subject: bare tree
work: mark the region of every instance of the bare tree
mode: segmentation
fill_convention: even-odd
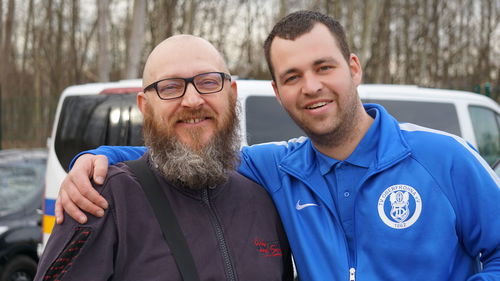
[[[365,80],[371,83],[388,83],[390,79],[390,73],[388,68],[389,64],[390,48],[390,36],[391,36],[389,23],[391,19],[391,0],[383,0],[380,15],[378,16],[378,20],[376,24],[377,28],[375,35],[372,39],[371,44],[371,55],[366,64],[366,71]]]
[[[98,73],[99,81],[106,82],[104,81],[109,81],[110,73],[109,35],[109,0],[97,0],[98,18],[98,56]]]
[[[160,42],[173,34],[174,28],[174,21],[177,17],[177,10],[178,0],[156,0],[152,1],[148,1],[148,14],[150,14],[149,21],[150,34],[151,34],[150,50],[156,45]]]
[[[373,29],[375,25],[374,22],[375,18],[378,13],[378,9],[380,5],[380,0],[373,0],[364,2],[364,7],[362,10],[362,34],[360,39],[361,43],[360,50],[360,55],[362,63],[366,63],[370,56],[370,45],[371,47]]]
[[[135,0],[133,5],[132,22],[132,28],[128,40],[128,48],[127,61],[125,73],[125,78],[129,79],[138,77],[140,67],[139,65],[142,51],[144,44],[145,17],[146,11],[146,0]]]
[[[336,18],[345,26],[352,51],[358,54],[363,65],[366,83],[400,83],[471,90],[488,82],[493,86],[492,96],[500,99],[500,54],[498,46],[500,27],[500,0],[370,0],[223,0],[213,1],[191,0],[97,0],[90,7],[80,0],[0,0],[0,89],[1,93],[0,124],[4,147],[43,146],[50,131],[58,97],[63,88],[73,84],[136,77],[146,56],[153,47],[168,36],[182,32],[201,36],[212,42],[227,58],[232,73],[245,78],[269,78],[262,50],[263,41],[276,21],[292,11],[313,8]],[[114,10],[110,15],[111,4]]]
[[[278,18],[283,18],[288,12],[287,1],[285,0],[280,0],[279,3],[279,9]]]
[[[198,1],[196,0],[193,0],[189,1],[189,6],[185,11],[184,22],[186,22],[187,26],[187,28],[183,31],[188,34],[193,34],[194,28],[194,22],[195,20],[198,3]]]
[[[4,98],[13,96],[11,91],[9,91],[10,86],[12,86],[7,83],[15,76],[15,64],[14,55],[12,52],[12,45],[14,41],[14,31],[15,5],[15,0],[9,0],[8,4],[7,13],[5,21],[2,25],[4,29],[4,35],[2,44],[0,48],[2,55],[2,62],[0,65],[0,91],[2,100],[1,104],[4,109],[9,109],[6,115],[3,109],[0,113],[8,118],[0,118],[1,122],[5,120],[6,123],[16,121],[7,117],[12,116],[9,112],[13,112],[12,108],[13,108],[12,100]]]
[[[71,5],[71,21],[69,38],[70,49],[69,54],[70,52],[71,63],[69,64],[73,65],[72,71],[72,79],[75,83],[79,83],[81,78],[81,67],[78,54],[79,50],[79,46],[77,41],[77,37],[80,18],[80,0],[72,0]]]
[[[0,51],[3,45],[3,36],[4,32],[3,31],[4,27],[3,16],[4,11],[3,10],[3,0],[0,0]],[[1,68],[0,71],[1,73]]]
[[[31,40],[32,32],[31,28],[33,19],[34,7],[34,0],[29,0],[28,7],[28,14],[26,18],[25,28],[23,49],[22,56],[21,70],[22,76],[26,76],[26,63],[28,55],[28,47],[29,43]]]
[[[6,17],[5,22],[2,26],[4,26],[3,38],[2,53],[4,58],[3,67],[3,75],[4,79],[8,73],[10,68],[14,68],[12,67],[15,66],[10,64],[13,63],[12,56],[12,45],[14,41],[14,29],[15,7],[15,0],[9,0],[8,5],[7,13]]]

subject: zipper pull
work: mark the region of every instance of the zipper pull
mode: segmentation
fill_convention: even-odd
[[[354,268],[350,268],[349,271],[349,281],[355,281],[355,275],[356,269]]]

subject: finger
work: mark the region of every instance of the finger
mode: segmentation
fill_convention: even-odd
[[[78,186],[73,182],[67,186],[66,190],[69,200],[71,204],[75,204],[78,208],[91,214],[98,217],[102,217],[104,214],[104,210],[87,198],[94,198],[101,197],[97,191],[93,187],[89,181],[86,177],[87,184],[83,184],[83,182],[77,182],[80,185]],[[63,205],[65,210],[69,212],[66,208],[66,205]],[[104,200],[104,198],[101,199]]]
[[[102,166],[105,165],[104,177],[107,170],[107,158],[103,156],[97,156],[89,154],[86,154],[77,159],[73,168],[68,175],[67,180],[73,183],[67,187],[77,187],[74,189],[66,190],[72,200],[76,199],[81,201],[80,194],[84,196],[89,201],[95,206],[80,206],[76,201],[75,203],[81,208],[89,208],[94,215],[93,211],[99,211],[95,208],[104,209],[108,208],[108,203],[95,189],[91,183],[89,178],[92,177],[92,172],[94,169],[94,159],[105,158],[99,160],[97,165],[101,167],[101,171],[103,170]]]
[[[91,183],[89,179],[86,175],[79,175],[81,174],[72,176],[74,189],[68,190],[68,193],[70,193],[70,198],[73,200],[79,200],[85,203],[89,203],[91,205],[80,205],[79,202],[75,202],[79,207],[95,215],[97,215],[93,212],[100,210],[103,214],[103,209],[108,209],[108,204],[104,197],[97,191]],[[79,195],[83,196],[86,200],[82,200]]]
[[[58,224],[62,224],[64,220],[63,211],[63,209],[60,198],[61,195],[59,194],[55,204],[55,211],[56,223]]]
[[[108,160],[106,156],[100,155],[96,155],[93,159],[93,169],[94,173],[93,177],[96,184],[102,185],[107,174],[108,168]]]
[[[87,222],[87,216],[82,212],[80,210],[69,198],[65,192],[61,192],[59,195],[61,203],[65,210],[67,214],[81,224],[83,224]]]

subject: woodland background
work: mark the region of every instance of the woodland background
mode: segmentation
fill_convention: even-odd
[[[110,81],[140,77],[146,56],[156,44],[172,34],[188,33],[205,37],[221,50],[227,59],[232,73],[242,78],[270,79],[265,63],[262,48],[263,41],[276,21],[290,12],[303,9],[313,9],[334,16],[345,26],[352,51],[360,57],[364,70],[364,83],[413,84],[428,87],[470,90],[485,94],[500,101],[500,1],[495,0],[286,0],[47,0],[0,0],[0,148],[44,147],[50,133],[59,95],[69,85],[101,81]]]

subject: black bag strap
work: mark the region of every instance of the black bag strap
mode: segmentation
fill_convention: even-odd
[[[136,160],[125,162],[136,176],[146,195],[154,211],[155,215],[162,230],[165,239],[171,251],[178,268],[184,281],[198,281],[199,279],[193,258],[181,229],[178,223],[175,215],[166,196],[162,190],[156,177],[148,165],[145,159],[141,158]]]

